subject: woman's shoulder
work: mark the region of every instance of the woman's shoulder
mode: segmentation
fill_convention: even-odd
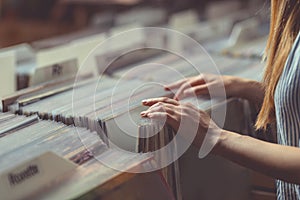
[[[291,64],[291,61],[295,67],[295,65],[299,66],[300,62],[300,31],[299,31],[294,43],[294,44],[290,52],[289,59]]]

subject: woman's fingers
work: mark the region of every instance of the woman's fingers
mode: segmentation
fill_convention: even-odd
[[[156,98],[146,99],[142,101],[142,104],[146,106],[151,106],[157,103],[161,102],[170,104],[175,105],[179,105],[179,102],[173,99],[172,99],[165,97],[158,97],[160,98]]]
[[[152,112],[154,113],[149,113],[148,116],[151,120],[152,119],[161,121],[165,121],[166,119],[166,123],[168,123],[174,130],[178,130],[178,128],[180,124],[180,122],[176,120],[176,117],[175,116],[170,114],[166,112]]]
[[[205,85],[205,82],[203,78],[203,75],[201,75],[196,78],[190,80],[190,81],[183,83],[177,91],[174,97],[175,100],[179,100],[187,96],[185,96],[185,91],[187,91],[187,90],[192,92],[193,88],[193,87]]]
[[[163,87],[167,90],[172,90],[177,89],[183,84],[188,81],[186,80],[188,79],[184,79],[177,81],[173,83],[166,85]]]
[[[200,86],[204,84],[205,84],[204,75],[202,74],[198,75],[200,76],[192,77],[187,79],[183,79],[171,84],[164,86],[166,90],[177,90],[176,94],[174,95],[174,99],[177,100],[181,99],[185,97],[185,91],[190,88],[192,88],[196,86]]]
[[[203,85],[195,86],[191,88],[187,89],[183,92],[184,96],[184,97],[188,97],[198,95],[204,95],[209,94],[209,84],[205,84]]]
[[[179,100],[183,98],[184,96],[184,91],[187,89],[191,88],[191,87],[190,83],[187,82],[182,85],[181,86],[177,91],[174,97],[175,100]]]
[[[180,123],[180,113],[182,112],[177,112],[178,109],[181,109],[180,106],[176,106],[171,104],[158,102],[160,103],[158,103],[152,106],[146,111],[142,112],[141,115],[143,117],[149,117],[147,118],[158,120],[163,122],[164,121],[170,125],[176,130],[177,130]]]
[[[186,78],[175,82],[164,86],[165,89],[168,90],[172,90],[179,89],[183,85],[188,83],[192,86],[195,86],[196,85],[205,83],[204,79],[204,75],[203,74],[199,74],[201,75],[189,78]]]
[[[213,147],[218,138],[218,135],[220,128],[212,122],[210,116],[205,112],[199,109],[192,104],[188,103],[180,103],[174,99],[164,98],[153,98],[145,101],[147,105],[151,105],[148,110],[141,113],[142,117],[147,117],[154,120],[158,120],[162,123],[166,123],[170,125],[173,129],[183,136],[188,141],[194,141],[194,144],[200,147],[203,146],[203,142],[209,130],[210,137],[205,145],[210,145]],[[198,86],[193,88],[195,90],[192,92],[202,92],[207,90],[207,87],[202,87]],[[206,155],[207,151],[204,151],[203,155]]]
[[[174,112],[176,109],[175,105],[167,103],[165,103],[159,102],[155,104],[150,107],[147,111],[141,112],[141,116],[145,117],[149,117],[148,116],[149,113],[158,112],[166,112],[172,115],[174,114]]]

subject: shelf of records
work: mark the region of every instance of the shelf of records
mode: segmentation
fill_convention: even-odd
[[[164,146],[172,140],[174,135],[173,130],[167,127],[160,129],[158,125],[140,117],[140,111],[147,109],[140,104],[143,99],[154,97],[171,96],[172,92],[163,90],[162,85],[175,81],[185,76],[197,75],[199,71],[194,66],[172,54],[164,53],[159,56],[119,69],[114,70],[110,75],[104,75],[100,77],[82,76],[78,79],[71,78],[55,80],[21,90],[2,99],[2,108],[5,112],[0,115],[1,136],[0,140],[1,150],[1,172],[5,187],[4,194],[13,199],[21,196],[11,196],[11,191],[23,191],[15,194],[27,195],[31,198],[59,199],[100,197],[108,195],[107,200],[116,195],[132,195],[129,199],[139,199],[139,196],[130,184],[137,184],[144,189],[148,187],[149,199],[182,199],[179,171],[177,161],[159,171],[139,174],[129,174],[117,171],[101,165],[97,159],[106,160],[119,168],[126,169],[130,167],[148,167],[154,163],[159,162],[159,158],[151,156],[151,152]],[[220,70],[221,74],[230,74],[259,80],[262,72],[262,65],[256,61],[218,56],[214,56],[215,63],[205,56],[195,56],[190,59],[199,66],[203,66],[202,71],[208,71],[217,63],[222,63]],[[22,181],[18,176],[24,176],[20,173],[27,171],[33,177],[32,166],[41,158],[41,168],[52,159],[62,160],[74,168],[62,168],[62,174],[47,175],[47,168],[44,168],[46,175],[35,179],[40,183],[46,182],[37,186],[30,184],[34,189],[23,187]],[[190,102],[202,109],[207,110],[222,103],[224,99],[210,99],[206,97],[199,97],[182,100]],[[159,189],[149,187],[140,182],[148,177],[162,191],[159,197],[152,197],[156,194],[150,191]],[[164,63],[168,68],[157,67],[148,63]],[[153,132],[158,133],[153,137],[141,140],[140,135],[153,135]],[[180,72],[178,76],[171,74],[172,70]],[[114,187],[109,184],[117,183],[121,185]],[[58,160],[51,163],[60,163]],[[126,152],[118,150],[123,148]],[[55,157],[49,159],[49,155]],[[121,178],[121,184],[117,179]]]
[[[0,184],[1,196],[5,199],[72,199],[76,198],[81,199],[92,199],[101,197],[101,199],[115,199],[122,196],[125,199],[174,199],[174,195],[171,191],[177,191],[175,185],[177,179],[170,179],[176,177],[174,173],[174,165],[168,167],[161,172],[158,171],[146,173],[129,173],[131,169],[138,168],[147,168],[151,167],[153,161],[151,155],[146,153],[142,154],[135,153],[130,153],[108,147],[100,138],[98,133],[82,128],[66,125],[52,121],[40,120],[37,115],[26,117],[8,113],[1,113],[0,118],[1,134],[0,145],[2,150],[0,155],[1,165],[0,171],[1,177]],[[110,163],[110,166],[106,166],[101,162]],[[168,186],[173,184],[173,190]],[[124,171],[119,171],[115,169],[121,169]]]
[[[170,128],[140,117],[140,112],[148,108],[141,105],[143,99],[155,97],[171,97],[174,91],[165,91],[163,85],[201,73],[216,73],[260,80],[263,70],[263,65],[259,59],[266,39],[265,22],[258,17],[251,18],[243,13],[236,13],[224,18],[208,22],[199,22],[191,12],[175,14],[166,27],[181,31],[203,45],[207,51],[200,51],[188,47],[189,43],[180,43],[174,38],[169,38],[165,35],[160,38],[156,35],[148,35],[140,28],[129,38],[112,41],[92,55],[92,59],[85,60],[89,52],[102,42],[107,41],[109,37],[128,29],[137,28],[136,24],[117,28],[106,33],[101,33],[80,37],[63,44],[51,48],[34,50],[30,45],[24,44],[3,50],[0,56],[1,62],[5,67],[0,76],[5,90],[1,96],[0,130],[1,192],[6,199],[28,198],[33,199],[93,199],[97,198],[106,199],[182,199],[178,160],[162,169],[147,173],[128,173],[132,169],[141,168],[145,170],[159,164],[161,157],[173,155],[169,152],[154,158],[152,152],[164,146],[174,139],[174,131]],[[207,97],[190,97],[182,101],[191,102],[199,108],[207,111],[218,105],[226,103],[223,99],[211,99]],[[178,49],[188,57],[183,57],[163,49],[169,48]],[[160,49],[142,48],[155,41]],[[106,68],[103,65],[117,56],[121,55]],[[156,135],[142,140],[140,135]],[[89,69],[81,71],[82,64],[87,65]],[[103,160],[111,164],[114,168],[104,165]],[[141,49],[124,54],[131,49]],[[17,81],[8,82],[16,77]]]
[[[109,132],[115,132],[114,128],[116,125],[114,122],[116,118],[122,120],[129,116],[123,114],[129,112],[135,122],[140,121],[139,112],[147,108],[140,105],[142,100],[153,97],[172,96],[172,92],[164,90],[163,85],[182,79],[182,77],[187,77],[199,74],[199,72],[209,72],[217,65],[221,74],[228,74],[257,80],[261,79],[263,68],[261,63],[250,60],[229,58],[222,56],[216,56],[212,59],[216,62],[211,62],[210,58],[200,56],[196,56],[191,59],[199,68],[171,54],[164,55],[116,70],[111,76],[105,75],[98,77],[82,76],[74,82],[74,79],[70,78],[47,82],[43,84],[25,89],[8,96],[2,98],[2,108],[4,112],[8,111],[28,116],[36,114],[42,119],[47,120],[52,120],[63,123],[67,125],[74,125],[78,127],[84,127],[94,131],[104,130],[105,135],[109,135]],[[220,100],[216,99],[209,100],[206,98],[199,98],[195,100],[191,98],[185,101],[196,101],[199,106],[204,110],[208,109],[211,105],[219,103]],[[165,67],[157,66],[151,63],[164,63]]]

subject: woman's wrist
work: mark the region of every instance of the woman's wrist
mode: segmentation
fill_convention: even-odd
[[[230,149],[230,147],[227,147],[234,143],[231,141],[236,139],[235,138],[241,137],[241,135],[236,133],[235,133],[225,130],[222,129],[217,143],[214,148],[212,152],[215,155],[221,156],[225,156],[226,152],[226,149]]]
[[[261,104],[263,100],[264,96],[264,91],[261,83],[253,80],[240,78],[238,77],[230,77],[228,88],[226,89],[228,96],[233,97],[241,98],[249,100],[256,103]]]

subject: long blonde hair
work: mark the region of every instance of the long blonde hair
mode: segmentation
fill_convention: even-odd
[[[263,102],[262,107],[255,125],[257,129],[266,129],[267,125],[272,123],[276,121],[275,112],[274,97],[274,93],[279,79],[282,73],[286,60],[296,38],[299,31],[300,23],[300,6],[299,0],[271,0],[271,17],[270,32],[265,53],[266,61],[266,68],[263,80],[263,84],[265,91],[265,97]]]

